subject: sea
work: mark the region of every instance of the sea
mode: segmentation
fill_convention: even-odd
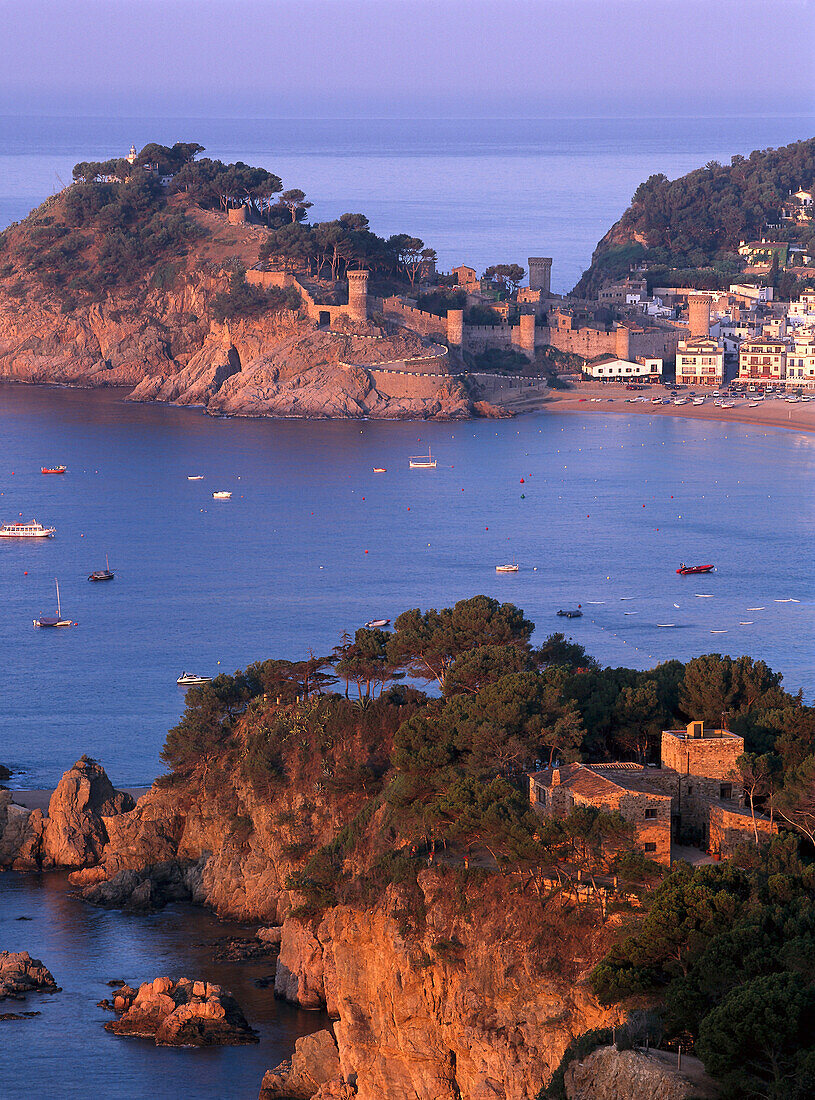
[[[815,526],[815,438],[783,429],[625,413],[541,413],[510,420],[442,424],[212,419],[197,409],[127,403],[122,392],[2,384],[0,388],[0,522],[35,518],[58,532],[50,541],[0,544],[0,704],[0,762],[13,768],[12,788],[50,788],[82,752],[101,760],[117,786],[148,785],[162,770],[160,747],[185,706],[178,674],[231,672],[257,659],[327,653],[365,621],[483,593],[518,604],[537,625],[534,642],[561,629],[605,664],[643,668],[708,652],[753,655],[783,674],[785,687],[815,699],[815,587],[811,567]],[[198,140],[212,156],[263,164],[308,193],[317,219],[363,210],[379,234],[408,231],[437,249],[441,269],[553,256],[553,289],[566,291],[577,281],[597,241],[625,207],[639,182],[657,171],[674,177],[710,160],[811,136],[813,119],[282,120],[0,118],[0,224],[16,220],[69,179],[75,161],[113,156],[150,141]],[[322,1018],[289,1010],[253,984],[263,968],[213,964],[211,942],[230,930],[205,914],[174,908],[149,916],[91,910],[68,895],[61,876],[0,874],[0,949],[26,949],[49,965],[64,992],[23,1004],[41,1016],[1,1024],[0,1089],[4,1097],[28,1097],[33,1079],[44,1094],[86,1097],[89,1081],[115,1080],[134,1095],[255,1098],[264,1069],[290,1054],[295,1036],[324,1025]],[[184,1052],[111,1037],[95,1004],[115,977],[135,983],[167,973],[220,981],[235,991],[262,1038],[260,1047]],[[57,631],[35,630],[32,619],[54,609],[58,579],[63,613],[79,625]],[[678,577],[681,561],[716,563],[710,576]],[[89,584],[86,576],[108,560],[116,575],[108,584]],[[409,457],[432,449],[436,469],[410,470]],[[65,463],[65,476],[42,476],[40,467]],[[518,562],[517,574],[496,574],[504,562]],[[583,618],[563,619],[556,612],[579,607]]]

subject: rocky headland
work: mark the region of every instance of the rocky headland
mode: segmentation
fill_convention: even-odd
[[[58,988],[53,976],[39,959],[33,959],[27,951],[17,952],[0,951],[0,1001],[10,998],[20,999],[32,991],[56,992]]]

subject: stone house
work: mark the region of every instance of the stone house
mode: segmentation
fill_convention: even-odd
[[[766,837],[778,831],[776,825],[761,814],[750,814],[736,762],[744,750],[744,739],[724,729],[705,729],[703,722],[694,721],[684,729],[662,731],[659,768],[625,762],[586,765],[578,763],[544,769],[529,775],[529,796],[532,809],[544,816],[565,817],[574,806],[590,806],[608,812],[618,812],[634,825],[634,841],[652,860],[669,866],[674,844],[696,843],[718,858],[731,854],[738,843],[758,832]]]

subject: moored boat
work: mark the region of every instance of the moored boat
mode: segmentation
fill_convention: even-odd
[[[711,564],[698,565],[694,566],[689,566],[684,563],[681,563],[679,568],[676,570],[677,574],[684,575],[706,574],[715,570],[715,565]]]
[[[115,573],[109,569],[108,557],[106,554],[106,566],[104,570],[97,570],[93,572],[88,576],[88,580],[92,582],[97,582],[106,581],[114,579]]]
[[[566,617],[570,619],[574,618],[583,617],[583,612],[579,609],[564,610],[562,609],[557,612],[557,615],[561,617]]]
[[[374,473],[385,473],[387,472],[386,468],[378,467],[374,467],[373,470]]]
[[[213,499],[218,500],[227,500],[231,499],[232,493],[227,491],[217,491],[212,494]]]
[[[429,447],[427,456],[411,456],[409,459],[409,467],[412,469],[436,468],[437,462],[432,456],[430,448]]]
[[[212,677],[205,677],[197,676],[193,674],[189,674],[184,671],[177,679],[176,683],[180,686],[199,686],[211,682]]]
[[[43,615],[38,618],[33,620],[34,627],[48,627],[52,628],[63,627],[69,627],[77,625],[75,622],[69,619],[63,618],[61,610],[61,605],[58,581],[55,579],[57,602],[57,615]]]
[[[66,465],[60,465],[55,467],[50,468],[46,467],[41,467],[41,473],[45,475],[46,474],[64,474],[66,471]]]
[[[515,563],[508,563],[506,564],[496,565],[495,569],[497,573],[515,573],[519,571],[519,566]]]
[[[3,524],[0,528],[0,537],[7,538],[48,538],[53,537],[56,532],[55,528],[46,528],[36,521],[32,520],[31,523],[19,523]]]
[[[391,621],[388,617],[381,619],[375,619],[367,621],[364,625],[366,629],[377,629],[385,627],[389,625]]]

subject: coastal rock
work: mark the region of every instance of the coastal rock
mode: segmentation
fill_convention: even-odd
[[[0,867],[18,870],[32,870],[40,867],[42,842],[45,828],[43,813],[39,810],[32,811],[14,803],[12,791],[0,790]]]
[[[118,989],[113,1002],[114,1011],[121,1014],[118,1019],[105,1024],[105,1029],[117,1035],[153,1038],[158,1046],[243,1045],[260,1041],[248,1024],[242,1011],[232,995],[215,984],[183,978],[176,980],[164,976],[142,984],[136,992],[129,986]]]
[[[614,1047],[602,1047],[581,1061],[575,1060],[567,1067],[564,1077],[564,1086],[568,1100],[630,1100],[633,1096],[640,1100],[693,1100],[697,1098],[718,1096],[718,1091],[714,1082],[706,1075],[697,1059],[685,1058],[687,1071],[683,1074],[667,1061],[660,1060],[659,1052],[649,1055],[633,1051],[619,1051]]]
[[[293,1056],[265,1074],[258,1100],[311,1100],[323,1086],[340,1086],[340,1065],[337,1047],[333,1034],[326,1029],[297,1039]],[[323,1098],[328,1096],[328,1092],[322,1092]]]
[[[280,953],[278,959],[275,980],[275,995],[308,1010],[326,1007],[323,948],[315,933],[310,927],[295,919],[287,919],[283,926]]]
[[[52,975],[40,960],[32,958],[28,952],[14,952],[0,951],[0,1000],[11,997],[19,998],[32,991],[56,992],[58,988]]]
[[[6,782],[11,776],[11,770],[7,767],[1,764],[0,765],[0,782]]]
[[[84,885],[84,873],[71,877],[74,883],[83,887],[81,896],[90,903],[101,906],[138,910],[154,910],[173,902],[184,902],[201,905],[204,900],[202,883],[205,858],[197,862],[172,860],[152,865],[145,870],[124,869],[114,874],[111,878],[93,882],[89,885]]]
[[[98,862],[108,838],[104,818],[128,812],[135,804],[132,796],[114,788],[103,768],[99,763],[83,755],[63,776],[50,800],[48,818],[44,830],[42,867],[81,867]]]
[[[258,929],[256,933],[257,938],[266,944],[273,945],[280,945],[282,936],[282,926],[272,926]]]

